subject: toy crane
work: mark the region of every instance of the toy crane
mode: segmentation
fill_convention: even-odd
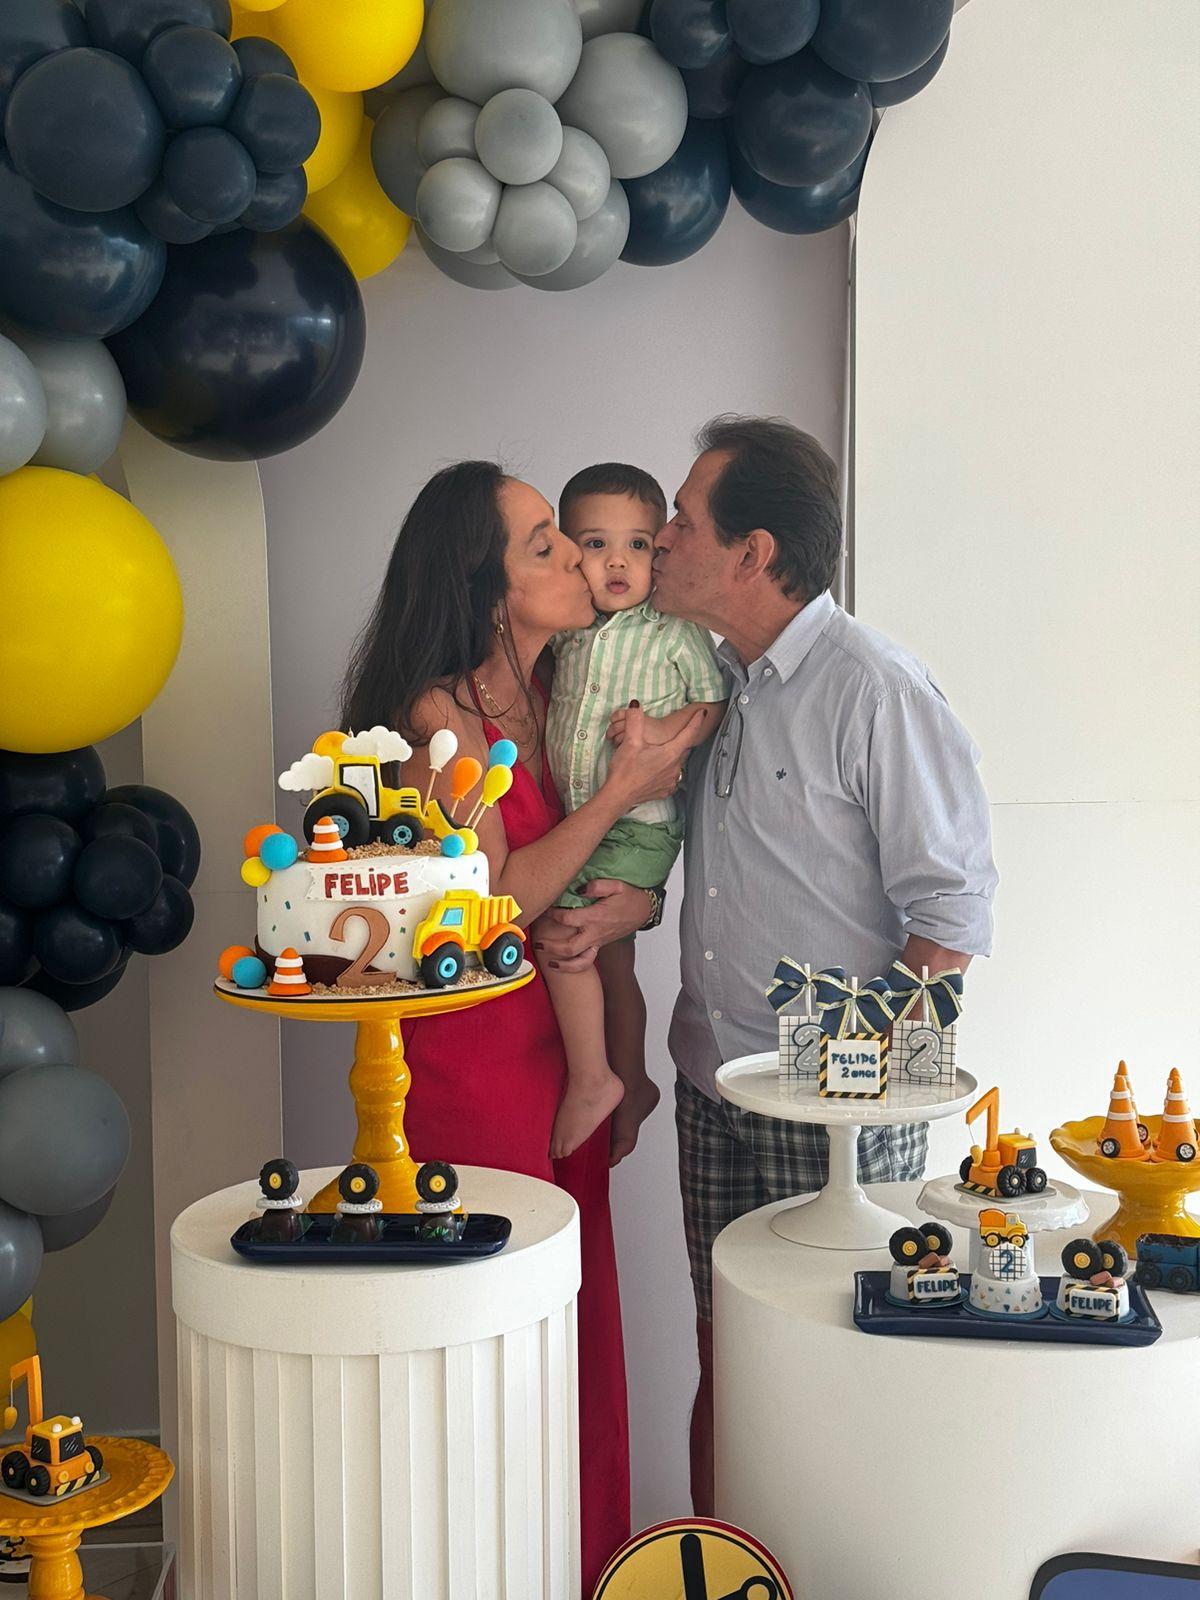
[[[24,1378],[27,1388],[29,1417],[24,1448],[9,1450],[0,1462],[0,1477],[6,1490],[40,1498],[62,1498],[100,1482],[103,1464],[98,1448],[85,1444],[80,1417],[59,1415],[44,1419],[40,1359],[36,1355],[11,1367],[9,1403],[4,1412],[5,1431],[17,1425],[17,1411],[12,1397],[16,1385]]]
[[[982,1148],[973,1143],[970,1156],[964,1158],[960,1168],[960,1181],[968,1192],[1010,1198],[1022,1193],[1041,1194],[1047,1186],[1047,1174],[1037,1164],[1037,1147],[1032,1138],[1015,1129],[1011,1133],[999,1134],[999,1087],[993,1087],[968,1110],[965,1119],[969,1129],[986,1110],[986,1145]]]

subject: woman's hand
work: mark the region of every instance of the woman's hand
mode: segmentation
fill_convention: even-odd
[[[603,788],[614,786],[623,799],[623,811],[646,801],[664,799],[672,795],[679,784],[688,752],[696,742],[695,735],[704,718],[703,708],[697,707],[670,738],[658,743],[653,738],[653,723],[635,703],[625,710],[622,739],[615,752]]]
[[[599,879],[588,883],[580,892],[595,901],[588,907],[555,909],[543,914],[533,930],[532,941],[535,949],[547,964],[566,971],[581,971],[594,962],[597,948],[635,932],[645,924],[653,908],[646,891],[617,880]]]

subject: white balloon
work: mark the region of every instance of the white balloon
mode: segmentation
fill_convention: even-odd
[[[452,729],[447,728],[439,730],[432,735],[428,749],[428,761],[432,770],[440,772],[456,753],[458,748],[458,737]]]

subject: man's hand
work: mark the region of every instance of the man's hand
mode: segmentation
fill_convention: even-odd
[[[582,971],[594,961],[597,948],[635,932],[645,924],[653,908],[645,891],[617,880],[599,879],[587,884],[580,892],[596,902],[583,908],[559,908],[546,912],[537,922],[533,931],[533,947],[547,964],[566,971]]]

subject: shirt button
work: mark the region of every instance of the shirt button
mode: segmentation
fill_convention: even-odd
[[[583,787],[583,779],[577,778],[573,780],[573,788],[580,791]]]
[[[720,1009],[714,1009],[711,1014],[714,1020],[721,1020],[723,1014]]]
[[[718,894],[718,889],[715,887],[709,887],[707,892],[710,898],[715,898]]]
[[[726,831],[724,821],[718,823],[718,831],[723,834]]]
[[[750,696],[744,693],[739,696],[739,703],[743,705],[749,704]]]
[[[589,687],[589,692],[594,694],[599,692],[601,685],[597,682],[593,682]]]
[[[576,736],[579,741],[585,741],[588,736],[587,731],[582,729],[578,731]]]
[[[764,677],[771,677],[773,674],[773,669],[769,666],[764,669]]]
[[[714,953],[711,949],[704,952],[704,959],[708,961],[715,959]]]

